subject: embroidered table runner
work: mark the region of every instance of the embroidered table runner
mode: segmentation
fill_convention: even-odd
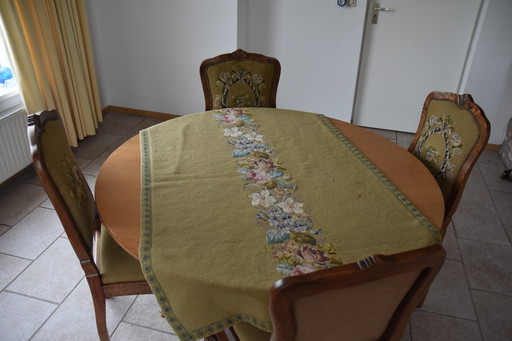
[[[427,246],[440,241],[437,229],[322,115],[279,109],[247,108],[243,109],[224,109],[180,117],[141,131],[142,179],[141,208],[142,216],[141,243],[139,253],[144,273],[167,319],[181,340],[197,340],[244,320],[263,330],[272,331],[268,308],[268,292],[273,283],[280,278],[356,261],[376,253],[389,254]]]

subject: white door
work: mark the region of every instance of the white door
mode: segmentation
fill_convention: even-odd
[[[282,71],[277,93],[277,107],[315,112],[346,121],[350,121],[354,100],[364,27],[366,0],[358,0],[356,7],[339,7],[336,0],[239,0],[239,36],[243,38],[238,47],[276,57],[281,63]]]
[[[457,92],[463,71],[477,17],[482,0],[375,0],[383,8],[389,8],[391,11],[380,11],[376,25],[371,23],[373,0],[370,1],[359,81],[353,122],[363,126],[412,132],[416,131],[423,103],[428,93],[434,90]]]

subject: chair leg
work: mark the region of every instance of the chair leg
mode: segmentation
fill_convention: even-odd
[[[99,337],[101,341],[109,341],[109,337],[107,325],[106,320],[106,304],[105,295],[101,284],[98,278],[94,276],[90,276],[92,277],[87,277],[88,283],[90,288],[94,306],[96,322]]]
[[[428,290],[422,297],[418,304],[417,303],[417,308],[421,308],[423,305],[425,301],[428,294]]]

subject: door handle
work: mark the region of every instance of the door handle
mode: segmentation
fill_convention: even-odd
[[[389,8],[380,7],[380,3],[374,3],[373,7],[372,18],[372,24],[377,24],[378,20],[379,12],[383,11],[388,12],[392,10]]]

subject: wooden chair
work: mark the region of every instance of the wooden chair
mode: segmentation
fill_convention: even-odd
[[[152,294],[151,290],[142,273],[139,261],[128,254],[115,242],[102,225],[97,213],[94,198],[84,177],[74,158],[61,120],[57,111],[45,111],[29,116],[29,130],[33,162],[36,172],[60,219],[65,231],[83,269],[91,291],[95,310],[97,329],[101,340],[109,340],[106,319],[105,299],[114,296],[141,294]]]
[[[200,73],[205,99],[205,110],[216,109],[230,107],[276,107],[276,95],[280,74],[280,64],[277,59],[259,54],[249,53],[240,48],[232,53],[224,54],[203,61],[200,66]]]
[[[431,92],[425,100],[417,132],[408,150],[424,163],[435,177],[442,191],[445,202],[445,216],[440,234],[443,237],[462,196],[463,190],[473,167],[486,146],[490,135],[490,124],[483,111],[473,100],[470,94],[461,95],[445,92]]]
[[[331,341],[348,340],[352,341],[365,340],[400,340],[412,313],[425,294],[443,264],[446,254],[441,245],[434,245],[429,247],[396,254],[390,256],[374,255],[359,262],[348,264],[303,275],[283,278],[275,283],[269,292],[270,312],[274,331],[266,336],[256,331],[259,337],[252,337],[245,329],[246,335],[236,334],[232,327],[227,333],[233,333],[238,340],[304,341],[314,340]],[[227,340],[226,331],[222,332],[206,340]]]

